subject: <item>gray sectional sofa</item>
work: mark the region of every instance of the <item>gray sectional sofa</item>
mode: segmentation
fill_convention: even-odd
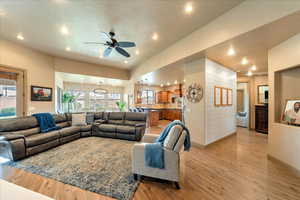
[[[145,132],[147,116],[146,113],[122,112],[97,112],[93,113],[87,113],[87,120],[88,124],[85,126],[72,126],[72,114],[55,114],[53,115],[56,125],[61,127],[61,129],[45,133],[40,133],[40,129],[37,121],[35,117],[31,116],[0,120],[0,155],[15,161],[63,144],[84,137],[95,136],[102,137],[106,137],[136,141],[140,141]]]

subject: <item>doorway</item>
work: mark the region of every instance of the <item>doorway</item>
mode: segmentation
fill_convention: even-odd
[[[15,69],[13,68],[4,67],[0,66],[0,119],[7,118],[17,117],[26,115],[25,114],[25,102],[24,85],[25,87],[24,80],[24,71]]]
[[[237,120],[237,126],[240,127],[249,128],[249,122],[250,108],[249,110],[250,104],[249,89],[247,81],[242,83],[237,83],[237,112],[236,116]]]

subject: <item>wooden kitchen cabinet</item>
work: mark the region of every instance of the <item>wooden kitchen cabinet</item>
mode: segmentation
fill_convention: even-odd
[[[169,103],[169,91],[161,91],[157,92],[157,99],[158,103]]]
[[[162,115],[163,119],[172,121],[175,120],[181,120],[181,110],[177,109],[166,109],[161,111],[162,113]]]

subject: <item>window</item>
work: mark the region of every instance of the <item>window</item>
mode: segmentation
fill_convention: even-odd
[[[116,104],[117,101],[121,101],[122,99],[122,94],[120,93],[96,93],[93,91],[85,91],[73,90],[69,90],[65,92],[68,93],[75,97],[75,100],[73,104],[72,102],[70,108],[70,112],[87,112],[92,111],[90,112],[97,111],[117,111],[119,110]],[[67,112],[66,109],[65,112]]]
[[[155,92],[152,90],[142,90],[142,94],[141,98],[142,100],[142,104],[155,104]]]

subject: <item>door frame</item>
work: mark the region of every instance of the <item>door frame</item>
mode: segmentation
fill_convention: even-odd
[[[21,97],[17,96],[17,105],[19,101],[22,101],[22,106],[20,111],[17,106],[17,117],[24,116],[26,116],[28,112],[28,100],[27,79],[27,70],[26,70],[19,68],[9,66],[0,64],[0,71],[11,72],[16,73],[17,75],[17,84],[21,84],[22,92]],[[20,82],[18,82],[18,77]],[[21,78],[21,79],[19,78],[20,76]]]
[[[251,109],[251,102],[252,104],[251,97],[251,88],[250,81],[237,81],[237,84],[242,83],[247,83],[248,97],[249,101],[248,116],[248,127],[247,127],[250,131],[251,129],[251,116],[252,118]]]

